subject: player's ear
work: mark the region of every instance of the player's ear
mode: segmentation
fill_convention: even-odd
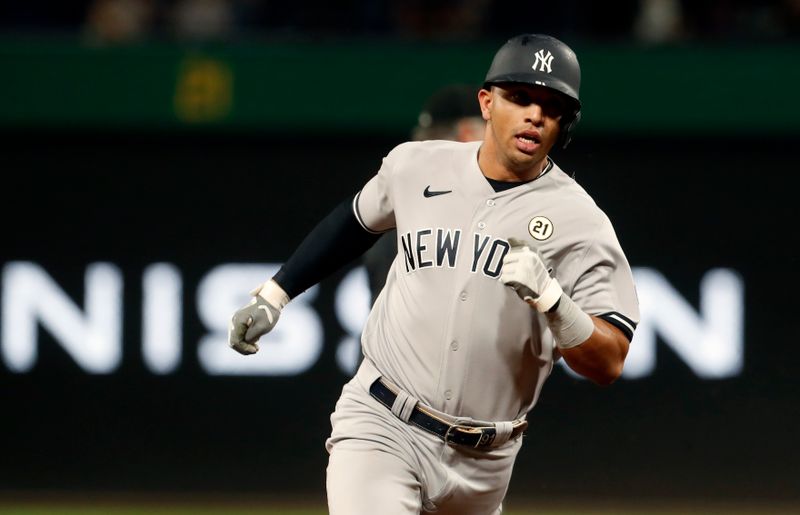
[[[480,106],[482,118],[487,121],[491,118],[490,112],[490,108],[492,100],[493,93],[489,90],[481,88],[478,93],[478,99]]]

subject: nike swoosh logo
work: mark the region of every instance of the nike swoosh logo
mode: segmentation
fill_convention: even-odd
[[[432,191],[430,190],[430,186],[427,186],[424,191],[423,193],[424,197],[428,198],[434,196],[447,194],[452,192],[452,190],[442,191]]]

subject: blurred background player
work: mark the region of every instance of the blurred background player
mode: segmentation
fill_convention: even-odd
[[[411,131],[411,138],[416,141],[429,140],[447,140],[465,142],[481,140],[484,132],[485,122],[482,118],[477,96],[479,87],[465,84],[451,84],[438,89],[428,98],[419,115],[417,124]],[[391,265],[397,254],[396,230],[384,234],[364,255],[362,259],[367,271],[372,303],[374,302],[384,285]]]

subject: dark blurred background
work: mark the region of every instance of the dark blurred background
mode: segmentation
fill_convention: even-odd
[[[33,0],[0,4],[0,139],[3,175],[0,202],[0,407],[0,501],[48,494],[227,495],[324,500],[325,440],[334,403],[352,370],[354,345],[369,304],[363,269],[355,262],[291,304],[255,362],[240,358],[224,345],[227,319],[253,286],[269,276],[320,217],[368,180],[390,148],[406,139],[428,94],[450,81],[479,85],[497,47],[518,32],[548,32],[575,48],[583,69],[583,117],[570,148],[553,154],[610,216],[635,272],[644,315],[622,379],[610,388],[595,387],[556,367],[535,410],[509,493],[509,503],[639,501],[652,504],[717,500],[765,507],[800,502],[797,392],[798,332],[791,298],[798,289],[796,155],[800,139],[800,0],[646,0],[614,2],[398,1],[286,3],[261,0],[107,0],[64,2]]]
[[[62,2],[52,0],[32,0],[25,2],[5,2],[1,9],[3,31],[9,34],[82,36],[105,44],[160,39],[175,41],[218,39],[229,41],[252,37],[293,37],[313,39],[363,37],[404,41],[425,40],[459,43],[533,31],[557,34],[568,40],[585,39],[593,42],[662,43],[681,41],[721,43],[790,41],[798,36],[800,9],[797,0],[623,0],[609,4],[574,0],[523,3],[485,0],[396,1],[388,0],[328,2],[310,1],[295,4],[262,0],[93,0]]]

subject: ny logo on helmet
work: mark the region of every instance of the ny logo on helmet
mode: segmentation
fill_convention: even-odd
[[[536,60],[531,69],[536,70],[538,66],[540,72],[544,72],[551,73],[552,69],[551,68],[552,61],[554,56],[548,50],[545,56],[545,51],[546,50],[542,49],[535,53]]]

